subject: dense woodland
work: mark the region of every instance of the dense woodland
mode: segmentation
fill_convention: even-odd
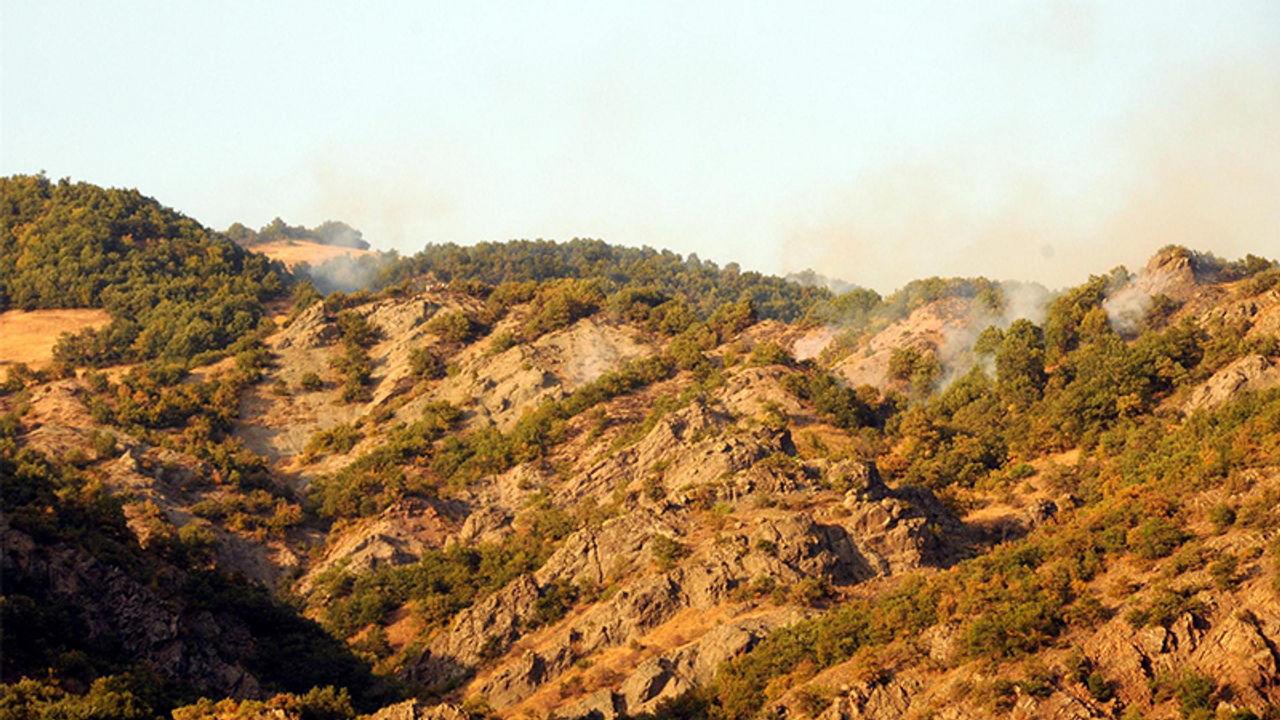
[[[291,226],[278,217],[256,231],[240,223],[235,223],[223,231],[223,235],[240,245],[249,248],[274,242],[297,240],[315,242],[320,244],[368,250],[370,246],[360,231],[340,221],[326,221],[312,229],[301,226]]]
[[[307,281],[239,245],[352,230],[337,222],[309,231],[277,222],[256,233],[239,226],[218,234],[136,192],[29,176],[3,179],[0,308],[105,307],[112,325],[62,341],[53,372],[14,371],[2,390],[12,396],[68,367],[143,362],[114,381],[91,371],[89,404],[96,422],[199,459],[204,487],[236,489],[241,500],[206,503],[182,533],[162,527],[144,549],[125,527],[120,498],[108,496],[85,469],[100,457],[50,458],[20,446],[21,415],[0,416],[0,490],[7,522],[45,543],[104,562],[188,610],[206,609],[251,633],[257,642],[242,659],[277,697],[245,710],[287,709],[303,717],[345,718],[414,691],[371,671],[390,657],[383,633],[396,612],[411,604],[432,629],[542,562],[574,529],[626,511],[616,500],[574,514],[535,502],[521,531],[501,543],[433,551],[414,564],[357,575],[335,567],[307,597],[280,597],[218,570],[210,552],[211,528],[281,535],[303,525],[324,533],[407,499],[444,497],[484,476],[548,456],[585,424],[598,432],[610,422],[597,411],[603,403],[677,377],[683,390],[656,402],[619,442],[635,442],[665,414],[706,399],[735,367],[781,367],[786,390],[848,436],[850,443],[829,456],[873,459],[892,485],[926,487],[959,508],[975,492],[1000,491],[1030,473],[1030,460],[1078,448],[1078,461],[1051,468],[1052,483],[1080,501],[1068,518],[940,572],[908,578],[883,595],[832,606],[821,591],[810,599],[826,613],[777,633],[721,669],[714,683],[666,704],[657,717],[748,720],[793,680],[857,656],[870,658],[939,623],[959,623],[965,662],[1027,658],[1073,629],[1105,621],[1085,584],[1120,558],[1154,561],[1175,556],[1189,568],[1219,563],[1223,583],[1234,582],[1229,558],[1209,558],[1191,525],[1208,517],[1216,527],[1280,528],[1280,497],[1242,507],[1199,508],[1184,504],[1187,496],[1253,468],[1280,465],[1280,389],[1252,395],[1184,421],[1161,405],[1247,353],[1280,358],[1276,337],[1245,338],[1240,326],[1171,319],[1176,303],[1155,301],[1132,333],[1117,333],[1101,303],[1129,277],[1119,269],[1057,294],[1040,324],[1025,319],[984,329],[972,350],[971,368],[943,385],[938,357],[913,351],[895,354],[891,369],[903,390],[848,387],[819,361],[797,362],[776,344],[743,344],[743,332],[765,319],[837,326],[844,334],[829,353],[849,352],[865,334],[940,298],[965,298],[998,317],[1012,287],[981,279],[920,280],[885,298],[862,288],[841,294],[669,252],[616,247],[594,240],[437,245],[384,263],[370,293],[320,295]],[[435,401],[415,423],[396,425],[376,448],[298,494],[272,483],[265,462],[229,436],[240,396],[273,362],[262,341],[272,330],[263,303],[292,291],[295,317],[318,302],[336,329],[342,402],[364,401],[376,332],[353,308],[430,280],[476,297],[484,312],[438,314],[432,332],[457,347],[484,337],[497,352],[592,316],[633,325],[661,339],[664,351],[609,372],[565,397],[530,409],[510,431],[461,429],[459,408]],[[2,718],[148,718],[186,704],[173,717],[198,719],[215,708],[196,688],[170,685],[111,645],[87,644],[74,607],[50,600],[39,576],[5,577]],[[1280,266],[1254,256],[1232,263],[1176,249],[1192,256],[1199,271],[1240,281],[1244,293],[1259,295],[1280,285]],[[1186,589],[1168,581],[1133,609],[1134,627],[1167,624],[1189,600]],[[1215,686],[1210,677],[1168,677],[1166,691],[1186,698],[1184,717],[1205,718]],[[539,600],[538,623],[551,623],[609,588],[564,587]],[[376,420],[318,432],[307,453],[348,452]],[[450,371],[438,348],[414,354],[418,383],[429,384]],[[223,356],[235,357],[232,371],[194,383],[189,370]],[[502,338],[489,333],[516,305],[529,308],[523,326]],[[1031,672],[1019,685],[992,689],[995,704],[1050,681]],[[1096,697],[1108,694],[1108,683],[1083,661],[1076,671]],[[1275,592],[1280,595],[1280,541],[1265,547]],[[103,434],[101,457],[118,456],[112,437]],[[765,420],[786,427],[784,412]]]
[[[264,319],[263,302],[285,290],[284,267],[253,253],[134,190],[106,189],[86,183],[54,182],[43,176],[18,176],[0,179],[0,309],[105,308],[114,320],[100,331],[89,330],[61,344],[58,357],[63,363],[99,366],[150,359],[185,360],[222,348],[259,328]]]
[[[789,321],[802,316],[817,302],[828,299],[832,294],[822,287],[806,287],[780,277],[742,270],[735,262],[721,267],[694,254],[684,257],[671,251],[614,246],[600,240],[579,239],[565,242],[519,240],[505,243],[487,242],[465,247],[453,244],[430,245],[420,253],[385,267],[376,279],[379,286],[389,286],[417,276],[430,276],[442,282],[460,280],[494,285],[567,279],[592,279],[601,281],[607,291],[632,290],[680,300],[705,317],[723,304],[749,300],[761,318]]]

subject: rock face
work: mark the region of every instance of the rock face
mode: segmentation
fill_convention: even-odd
[[[509,430],[524,412],[549,399],[560,399],[581,385],[651,352],[629,329],[605,324],[593,318],[585,318],[566,328],[546,334],[531,343],[517,345],[494,355],[469,349],[460,356],[458,372],[443,380],[438,391],[440,397],[468,408],[470,423],[477,425],[493,425],[504,431]]]
[[[1094,660],[1117,685],[1119,697],[1128,705],[1147,709],[1159,700],[1152,691],[1152,681],[1159,676],[1177,677],[1190,668],[1232,688],[1237,700],[1256,705],[1280,699],[1280,615],[1280,602],[1273,600],[1254,605],[1251,609],[1220,609],[1200,614],[1184,613],[1166,627],[1148,627],[1135,632],[1123,627],[1103,628],[1084,649],[1087,656]],[[1124,622],[1117,618],[1112,625]]]
[[[446,704],[427,705],[418,701],[411,700],[385,707],[370,716],[368,720],[468,720],[469,715],[457,706]]]
[[[604,689],[593,694],[561,714],[565,720],[580,718],[584,720],[612,720],[623,715],[631,716],[654,711],[661,702],[674,698],[712,680],[719,665],[746,652],[774,630],[797,622],[810,614],[794,609],[786,609],[769,615],[745,619],[717,626],[695,641],[666,654],[651,657],[639,664],[615,690]]]
[[[894,350],[908,348],[930,353],[946,345],[948,334],[971,323],[972,301],[966,298],[951,298],[917,308],[905,319],[894,322],[871,338],[866,344],[865,351],[855,353],[840,361],[835,368],[850,386],[870,385],[882,389],[890,387],[889,362]]]
[[[1183,405],[1183,411],[1188,414],[1201,410],[1211,409],[1222,405],[1240,393],[1248,391],[1259,391],[1280,386],[1280,365],[1260,355],[1249,355],[1234,362],[1217,372],[1202,384],[1196,387]]]
[[[735,593],[762,577],[785,589],[807,578],[825,578],[837,583],[849,583],[942,561],[937,538],[957,523],[930,516],[906,498],[886,496],[876,500],[857,500],[839,523],[821,524],[801,514],[775,512],[741,528],[725,531],[716,544],[699,548],[668,572],[645,573],[653,561],[656,538],[681,538],[685,521],[684,512],[635,512],[572,534],[537,573],[520,579],[464,612],[409,670],[409,677],[430,686],[443,686],[462,678],[488,654],[503,654],[526,633],[536,600],[552,587],[617,584],[614,594],[558,625],[533,648],[524,650],[471,687],[499,711],[521,702],[572,669],[579,660],[646,635],[686,611],[733,606]],[[721,660],[746,651],[770,629],[805,616],[795,608],[768,616],[744,618],[721,625],[694,642],[641,663],[613,695],[589,697],[583,713],[614,711],[629,713],[651,710],[660,700],[679,694],[708,677]]]
[[[463,610],[405,669],[406,678],[433,688],[452,687],[483,667],[464,692],[484,697],[497,712],[525,712],[527,704],[577,672],[580,661],[637,646],[645,647],[633,664],[616,671],[626,678],[594,689],[578,701],[582,717],[640,713],[709,679],[720,662],[746,651],[772,629],[806,616],[810,611],[785,600],[789,590],[809,578],[841,586],[928,566],[946,566],[964,550],[964,526],[927,491],[886,488],[874,465],[849,461],[809,466],[799,460],[789,432],[737,421],[760,410],[749,394],[750,385],[776,383],[776,369],[748,369],[719,398],[695,401],[658,419],[648,433],[635,444],[558,469],[534,461],[480,481],[458,494],[464,520],[448,542],[471,543],[488,533],[510,532],[511,518],[521,513],[534,489],[544,488],[558,507],[625,493],[633,498],[630,511],[569,535],[541,568]],[[702,524],[711,505],[740,503],[772,495],[799,497],[836,475],[849,491],[839,512],[817,515],[780,508],[753,510],[749,519],[717,526],[713,542]],[[539,626],[539,600],[568,588],[596,588],[602,596],[549,626]],[[761,614],[756,601],[769,593],[784,608]],[[715,617],[718,624],[703,626],[696,618]],[[801,411],[791,398],[783,410]]]
[[[386,509],[379,516],[360,523],[343,534],[339,541],[330,546],[325,558],[312,566],[306,576],[299,582],[298,590],[305,593],[311,589],[313,579],[341,563],[345,572],[362,573],[388,566],[392,567],[409,564],[418,561],[426,551],[441,547],[448,532],[448,522],[432,503],[419,499],[408,499]]]
[[[0,512],[0,567],[9,586],[33,585],[44,588],[50,597],[73,604],[83,611],[79,615],[89,639],[113,639],[131,657],[146,661],[164,678],[186,682],[206,692],[220,696],[251,697],[259,694],[258,682],[237,660],[252,653],[253,640],[247,628],[238,621],[202,610],[183,610],[150,586],[81,549],[60,545],[50,546],[10,527],[8,517]]]
[[[920,680],[912,678],[895,678],[887,681],[875,681],[860,683],[836,699],[828,709],[819,716],[821,720],[864,720],[899,718],[905,718],[912,704],[912,699],[921,689]]]

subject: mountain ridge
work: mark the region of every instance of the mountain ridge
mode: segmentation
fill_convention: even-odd
[[[314,282],[248,252],[233,262],[250,271],[241,331],[195,343],[138,344],[137,337],[185,338],[181,318],[218,319],[196,286],[132,337],[109,331],[68,340],[47,369],[13,368],[0,396],[0,463],[4,487],[5,661],[0,710],[18,717],[373,717],[824,717],[1265,717],[1280,704],[1280,343],[1280,266],[1254,255],[1236,262],[1168,247],[1136,274],[1118,268],[1051,297],[979,278],[919,280],[887,298],[860,288],[840,294],[665,252],[578,241],[442,246],[369,266],[370,291],[318,293]],[[119,221],[83,221],[80,235],[49,219],[37,235],[26,211],[5,212],[5,249],[56,258],[60,247],[113,247],[123,239]],[[173,292],[173,264],[130,279],[133,293]],[[91,188],[59,189],[46,182],[32,192],[45,203],[70,202],[104,196]],[[0,263],[5,297],[43,267]],[[183,242],[223,247],[211,230],[177,223]],[[24,632],[68,622],[81,633]],[[29,206],[15,191],[5,208]]]

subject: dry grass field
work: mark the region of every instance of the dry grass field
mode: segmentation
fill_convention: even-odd
[[[276,260],[280,260],[290,269],[304,262],[314,267],[332,258],[344,256],[357,256],[374,254],[373,251],[327,245],[301,240],[283,240],[255,246],[252,249]]]
[[[25,363],[35,369],[51,361],[54,347],[60,335],[65,332],[74,333],[88,327],[101,327],[110,322],[110,317],[105,311],[98,309],[56,309],[31,311],[13,310],[0,313],[0,367],[18,363]]]

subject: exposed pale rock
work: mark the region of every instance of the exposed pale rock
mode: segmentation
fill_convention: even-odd
[[[1229,401],[1240,393],[1248,391],[1259,391],[1280,385],[1280,365],[1260,355],[1249,355],[1234,362],[1220,370],[1203,383],[1196,387],[1183,405],[1183,411],[1188,414],[1196,411],[1215,408]]]

